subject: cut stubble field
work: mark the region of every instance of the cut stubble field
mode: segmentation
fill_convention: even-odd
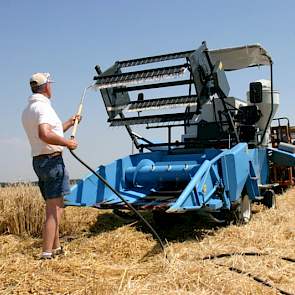
[[[167,241],[166,258],[157,242],[140,222],[127,223],[117,218],[111,211],[88,208],[66,208],[61,230],[63,244],[68,255],[47,261],[35,260],[41,249],[41,240],[40,236],[44,212],[44,205],[37,187],[29,185],[18,185],[0,189],[0,294],[281,294],[295,294],[295,188],[278,197],[278,208],[269,210],[260,205],[255,205],[253,217],[249,224],[240,226],[232,225],[218,227],[196,217],[181,218],[178,222],[165,229],[156,227],[161,237]],[[144,215],[152,222],[151,214]]]

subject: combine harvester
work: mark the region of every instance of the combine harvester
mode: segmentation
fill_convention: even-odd
[[[276,207],[274,188],[279,185],[271,176],[271,169],[277,165],[283,170],[295,165],[295,146],[289,143],[277,143],[277,148],[271,147],[271,123],[279,105],[279,93],[273,89],[273,62],[266,50],[258,44],[209,51],[204,41],[197,50],[179,52],[115,62],[113,66],[103,72],[96,65],[95,87],[100,90],[108,116],[109,126],[124,126],[138,152],[97,168],[96,172],[105,179],[130,204],[138,210],[152,211],[155,216],[167,217],[172,213],[182,213],[193,211],[212,216],[216,219],[246,223],[251,219],[251,202],[261,202],[270,208]],[[101,209],[128,209],[125,203],[93,174],[89,174],[72,187],[71,194],[67,197],[66,206],[89,206]],[[263,66],[270,66],[270,79],[256,81],[250,83],[246,101],[229,96],[230,87],[224,72]],[[133,131],[134,125],[143,125],[152,132],[160,128],[167,129],[167,140],[155,143]],[[178,140],[173,140],[172,131],[183,130]],[[161,96],[165,91],[167,96]]]

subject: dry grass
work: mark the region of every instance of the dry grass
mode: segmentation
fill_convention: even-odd
[[[26,237],[24,236],[40,237],[41,235],[45,211],[44,202],[39,192],[39,188],[28,184],[29,185],[18,185],[6,187],[0,189],[0,234],[6,233]],[[62,235],[69,235],[88,230],[91,222],[95,222],[97,210],[92,210],[93,214],[90,214],[91,210],[79,210],[79,208],[71,208],[71,210],[66,210],[62,222],[60,231]],[[68,211],[70,211],[70,216],[67,215]]]
[[[43,219],[43,207],[42,200],[37,189],[29,186],[0,189],[0,273],[0,294],[209,294],[278,294],[277,291],[254,281],[251,277],[233,271],[228,268],[233,267],[266,280],[269,284],[295,295],[295,264],[280,259],[281,255],[295,258],[295,189],[278,198],[278,210],[268,210],[256,205],[254,217],[248,225],[211,228],[193,219],[183,220],[182,224],[160,231],[160,235],[168,240],[167,253],[169,259],[165,259],[156,242],[141,224],[124,224],[108,211],[101,211],[89,208],[67,208],[62,228],[64,245],[69,254],[67,256],[50,261],[35,261],[34,256],[40,252],[41,241],[39,237],[41,224]],[[243,253],[251,251],[268,254],[264,256],[231,255],[231,257],[208,260],[202,260],[204,256],[235,252]]]

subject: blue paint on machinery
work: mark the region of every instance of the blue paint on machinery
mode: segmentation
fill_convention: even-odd
[[[116,63],[103,73],[96,65],[97,75],[94,79],[103,99],[111,126],[124,126],[139,153],[130,155],[106,165],[99,166],[95,171],[116,189],[125,200],[137,209],[159,211],[167,213],[181,213],[189,211],[200,211],[210,213],[231,212],[236,209],[243,222],[250,218],[250,204],[254,201],[261,201],[270,195],[271,190],[276,184],[272,182],[270,174],[270,165],[295,166],[295,155],[289,145],[285,150],[269,147],[270,137],[269,133],[270,125],[278,105],[278,93],[273,90],[272,59],[265,49],[258,44],[217,50],[208,50],[205,42],[196,50],[115,62]],[[89,174],[75,184],[66,199],[66,206],[89,206],[104,209],[114,208],[127,209],[125,204],[93,174]],[[230,91],[225,72],[251,67],[270,65],[270,80],[251,82],[247,102],[228,96]],[[168,141],[155,143],[134,132],[130,127],[135,125],[145,125],[147,130],[165,127],[168,131]],[[172,90],[176,86],[187,87],[188,95],[148,98],[138,91],[160,88]],[[151,68],[126,72],[121,69],[168,61],[172,62],[181,59],[185,61],[172,66]],[[174,127],[185,128],[180,140],[172,141],[171,131]],[[158,82],[159,79],[174,78],[169,82]],[[182,112],[175,113],[174,108],[182,108]],[[137,97],[132,99],[132,93],[137,93]],[[154,109],[156,114],[150,114]]]
[[[252,188],[246,191],[253,201],[259,195],[257,185],[267,183],[268,179],[263,173],[263,169],[267,170],[266,149],[258,149],[248,150],[247,143],[241,143],[230,149],[225,150],[211,149],[198,150],[198,153],[182,154],[172,154],[167,151],[159,151],[127,156],[108,165],[99,167],[96,171],[108,181],[126,200],[137,208],[148,209],[164,208],[171,212],[181,212],[203,208],[215,210],[222,208],[230,209],[231,203],[236,201],[240,198],[243,189],[248,185]],[[93,174],[89,174],[72,188],[71,195],[67,196],[67,205],[82,206],[91,206],[101,208],[115,208],[123,206],[121,200],[102,184]],[[264,161],[264,165],[260,164]]]

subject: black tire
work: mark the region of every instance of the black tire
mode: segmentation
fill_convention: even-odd
[[[273,190],[268,190],[264,192],[263,197],[264,195],[262,202],[263,205],[270,209],[275,209],[276,207],[276,196]]]

